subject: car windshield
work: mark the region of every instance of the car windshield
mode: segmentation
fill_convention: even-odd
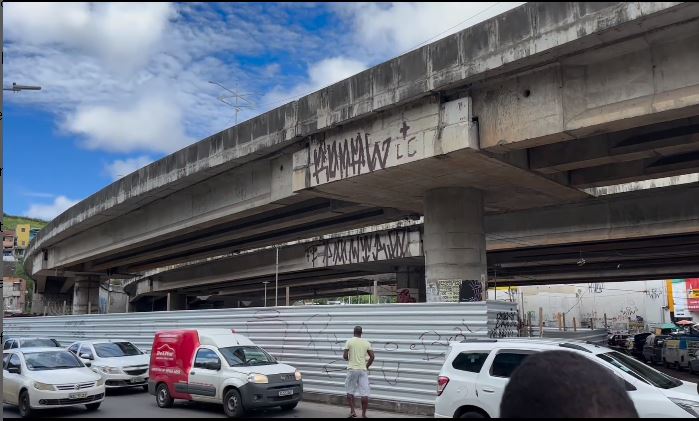
[[[50,339],[34,338],[32,339],[26,339],[20,340],[21,347],[25,348],[34,347],[60,347],[56,340]]]
[[[277,362],[274,358],[262,349],[256,346],[238,346],[234,347],[219,348],[219,350],[230,366],[251,366],[276,364]]]
[[[24,353],[26,365],[29,370],[34,371],[54,370],[85,367],[84,366],[81,361],[68,351],[45,351],[41,352]]]
[[[601,359],[613,365],[624,372],[640,380],[662,389],[669,389],[679,386],[683,383],[676,379],[666,375],[636,360],[618,352],[614,351],[596,355]]]
[[[108,343],[95,343],[94,345],[95,351],[98,356],[103,358],[131,356],[143,354],[138,348],[129,342],[112,342]]]

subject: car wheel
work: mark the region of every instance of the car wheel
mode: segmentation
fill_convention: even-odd
[[[231,389],[226,392],[223,402],[224,411],[228,417],[235,418],[241,417],[244,411],[240,394],[236,389]]]
[[[33,413],[30,404],[30,400],[29,395],[27,391],[22,391],[19,397],[18,407],[20,415],[24,418],[32,417]]]
[[[475,411],[467,411],[460,415],[460,418],[486,418],[482,413]]]
[[[168,389],[167,385],[163,383],[158,385],[156,392],[156,399],[157,405],[161,408],[170,408],[173,406],[174,400],[171,396]]]
[[[95,402],[97,403],[93,403],[87,404],[85,405],[88,411],[94,411],[100,408],[101,402]]]
[[[286,411],[289,410],[293,410],[298,404],[298,402],[294,402],[289,404],[281,405],[281,409]]]

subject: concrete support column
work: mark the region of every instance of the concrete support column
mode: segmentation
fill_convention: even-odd
[[[168,292],[167,297],[167,311],[186,310],[186,296],[182,294],[172,293],[174,292]]]
[[[286,299],[285,304],[286,306],[290,306],[290,287],[288,286],[284,289],[286,289]]]
[[[88,314],[99,313],[99,279],[80,278],[75,281],[73,288],[73,293],[72,314]]]
[[[454,302],[483,300],[487,275],[487,268],[483,210],[483,193],[475,189],[456,187],[446,187],[429,190],[425,195],[424,244],[426,279],[426,302]]]

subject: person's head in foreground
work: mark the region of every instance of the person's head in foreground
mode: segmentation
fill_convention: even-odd
[[[606,418],[613,417],[638,418],[638,414],[620,379],[605,368],[582,356],[568,351],[549,351],[534,354],[526,358],[513,373],[505,389],[500,408],[500,418]]]

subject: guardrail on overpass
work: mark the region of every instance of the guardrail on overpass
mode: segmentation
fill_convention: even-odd
[[[6,319],[5,336],[30,336],[53,337],[65,346],[79,339],[122,339],[131,341],[143,349],[150,349],[156,331],[170,329],[207,328],[231,328],[248,337],[282,362],[295,366],[304,374],[304,391],[320,394],[343,396],[346,364],[342,357],[345,341],[350,338],[354,325],[362,325],[365,336],[372,344],[377,358],[370,373],[373,399],[429,406],[434,404],[438,374],[451,341],[458,341],[468,337],[498,337],[517,336],[516,304],[502,301],[466,303],[409,304],[284,307],[204,310],[165,312],[41,317],[26,319]]]

